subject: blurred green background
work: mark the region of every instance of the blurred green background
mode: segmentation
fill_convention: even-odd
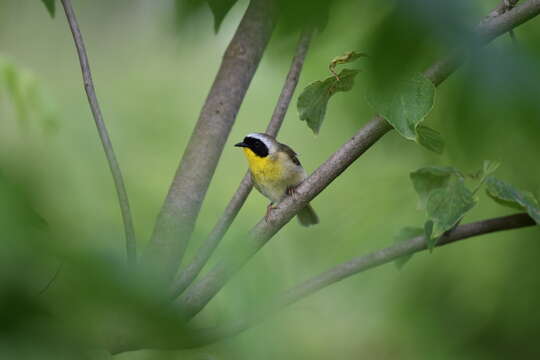
[[[124,270],[124,236],[113,184],[83,90],[76,53],[61,8],[52,20],[39,1],[1,0],[0,5],[0,263],[0,359],[47,359],[78,358],[81,348],[104,338],[119,324],[141,333],[182,332],[171,313],[161,309],[153,297],[152,280]],[[484,236],[415,256],[401,272],[390,264],[340,282],[300,302],[262,324],[227,341],[190,351],[140,351],[116,355],[116,359],[485,359],[538,358],[540,351],[534,341],[540,333],[540,282],[538,262],[540,230],[536,227]],[[472,173],[485,158],[503,162],[497,176],[540,196],[540,80],[540,18],[517,28],[518,45],[505,36],[481,51],[437,90],[435,107],[425,123],[443,133],[447,151],[441,157],[390,132],[312,202],[322,220],[319,226],[306,229],[291,221],[196,318],[195,325],[204,327],[233,321],[268,298],[342,261],[387,246],[402,226],[421,226],[424,218],[407,174],[426,165],[451,165]],[[156,217],[226,47],[248,2],[239,0],[215,35],[211,11],[205,6],[185,14],[173,1],[115,0],[75,1],[74,5],[86,41],[99,99],[129,191],[140,250],[146,246]],[[353,91],[332,97],[320,134],[316,137],[298,117],[294,99],[278,139],[294,147],[307,171],[312,171],[374,115],[364,99],[364,85],[370,81],[390,82],[402,72],[425,69],[449,47],[467,41],[468,30],[499,2],[481,0],[473,2],[339,1],[331,8],[326,28],[314,38],[298,88],[328,76],[328,61],[348,50],[370,53],[371,71],[362,59],[353,65],[363,70]],[[289,66],[298,36],[291,26],[278,26],[240,111],[203,206],[186,260],[197,249],[230,199],[247,168],[242,154],[232,146],[248,132],[265,130]],[[229,256],[227,246],[244,240],[247,230],[263,216],[267,200],[253,192],[213,259]],[[466,222],[512,213],[480,193],[480,204],[465,217]],[[57,279],[44,294],[39,293],[62,265]]]

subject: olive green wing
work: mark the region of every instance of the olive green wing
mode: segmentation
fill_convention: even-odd
[[[297,154],[292,148],[287,145],[280,143],[279,142],[280,149],[288,155],[293,162],[294,163],[299,166],[301,166],[301,164],[299,160],[298,159]]]

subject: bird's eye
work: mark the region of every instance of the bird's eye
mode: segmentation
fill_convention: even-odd
[[[248,145],[248,146],[254,153],[260,157],[265,157],[267,156],[269,152],[268,148],[261,140],[254,138],[250,137],[246,137],[243,142]]]

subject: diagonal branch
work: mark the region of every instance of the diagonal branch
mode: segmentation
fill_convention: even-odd
[[[349,277],[356,275],[368,270],[394,261],[404,256],[408,256],[427,249],[427,244],[424,236],[419,236],[383,249],[358,257],[337,265],[326,271],[289,289],[265,307],[263,311],[245,320],[239,321],[232,325],[216,327],[210,330],[201,330],[202,334],[199,341],[206,344],[218,341],[224,338],[231,337],[256,325],[272,314],[318,291]],[[458,226],[445,234],[436,245],[438,247],[454,243],[458,241],[500,231],[516,229],[537,225],[533,219],[526,213],[521,213],[502,217],[488,219]],[[193,345],[201,347],[201,342]]]
[[[158,271],[159,281],[170,281],[176,272],[184,254],[204,198],[228,136],[242,102],[267,45],[274,26],[275,10],[274,0],[251,0],[249,5],[224,55],[220,68],[203,107],[157,220],[152,237],[146,253],[146,260]]]
[[[201,310],[220,290],[232,275],[242,268],[257,252],[261,248],[287,223],[293,218],[295,214],[324,189],[351,164],[381,138],[385,134],[392,129],[383,118],[376,116],[338,150],[297,188],[297,196],[284,199],[270,215],[268,221],[262,220],[251,230],[247,242],[240,243],[233,253],[237,255],[233,258],[224,260],[219,263],[202,278],[196,282],[178,299],[177,303],[187,318],[191,318]],[[478,44],[485,44],[493,39],[532,18],[540,13],[540,0],[531,0],[491,20],[482,22],[477,28],[477,36]],[[424,73],[434,84],[438,85],[448,77],[462,62],[454,56],[433,65]]]
[[[173,298],[175,298],[187,288],[198,275],[210,257],[221,241],[245,202],[252,189],[252,184],[251,177],[248,172],[242,180],[237,190],[228,204],[223,214],[208,237],[199,249],[191,264],[181,271],[178,278],[173,285]],[[282,124],[299,79],[300,74],[307,52],[312,35],[312,30],[306,30],[301,34],[293,60],[271,119],[265,132],[275,137],[277,134]]]
[[[61,0],[73,37],[79,58],[82,72],[85,90],[88,98],[89,103],[102,144],[114,181],[123,220],[126,239],[126,246],[128,262],[133,265],[137,262],[136,247],[136,238],[130,208],[128,197],[123,178],[102,114],[97,98],[93,82],[89,63],[82,35],[70,0]]]
[[[219,341],[236,335],[258,324],[276,312],[318,291],[349,277],[409,255],[426,250],[427,244],[424,236],[419,236],[393,245],[366,255],[357,257],[336,266],[290,289],[260,309],[256,314],[232,324],[194,331],[189,339],[180,335],[164,348],[168,349],[182,349],[199,347]],[[522,228],[536,225],[535,221],[526,213],[522,213],[501,217],[493,218],[471,223],[460,225],[445,234],[438,243],[437,247],[447,245],[462,240],[495,232]],[[164,344],[155,345],[151,344],[124,344],[115,349],[110,349],[114,355],[121,352],[156,347],[162,349]]]
[[[351,259],[350,261],[337,265],[330,269],[286,291],[277,302],[279,307],[287,306],[319,290],[348,277],[387,263],[394,261],[401,257],[413,254],[427,249],[426,241],[424,236],[420,236],[411,239],[377,251],[370,254]],[[522,213],[502,217],[494,218],[458,226],[444,234],[440,239],[436,245],[438,247],[453,243],[461,240],[498,231],[514,229],[537,225],[533,219],[526,213]]]

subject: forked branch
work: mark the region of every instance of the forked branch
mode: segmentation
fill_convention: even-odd
[[[188,319],[194,316],[215,296],[228,280],[235,273],[245,264],[301,209],[324,189],[351,164],[381,138],[385,134],[392,129],[383,118],[376,116],[338,150],[297,188],[297,196],[285,198],[270,215],[267,222],[263,219],[252,229],[247,240],[238,245],[234,252],[234,258],[222,260],[202,278],[191,286],[178,300],[178,305]],[[482,22],[476,29],[477,41],[478,45],[482,45],[534,17],[540,13],[540,0],[530,0],[501,15]],[[446,79],[460,64],[463,60],[453,56],[431,66],[424,74],[428,78],[437,85]]]
[[[251,177],[248,172],[242,180],[238,188],[228,204],[224,212],[208,237],[199,249],[192,262],[184,269],[179,274],[179,276],[173,284],[172,297],[175,298],[187,288],[201,271],[221,241],[242,207],[252,189],[252,184]],[[273,136],[276,136],[282,124],[299,79],[300,74],[307,52],[312,35],[312,30],[306,30],[301,34],[292,63],[270,121],[265,132]]]
[[[264,52],[273,29],[276,10],[274,0],[251,0],[249,5],[225,53],[219,70],[201,112],[157,220],[151,240],[144,258],[157,272],[158,280],[166,283],[172,280],[182,259],[210,182],[239,109]]]

